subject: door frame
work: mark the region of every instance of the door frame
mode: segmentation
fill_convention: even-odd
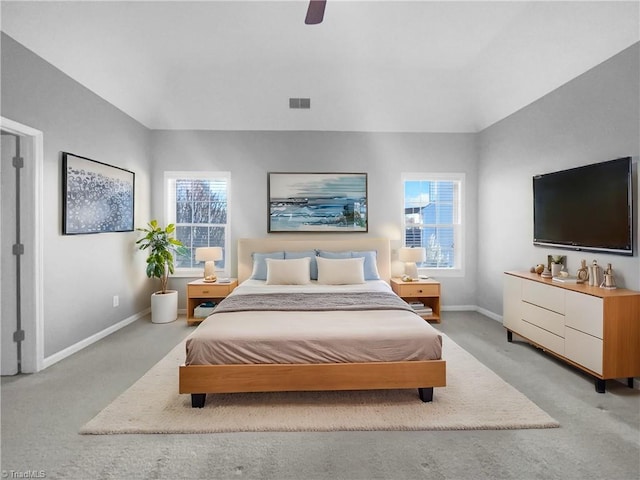
[[[33,159],[24,159],[33,162],[33,168],[30,174],[26,176],[27,184],[24,192],[33,194],[32,201],[33,211],[26,211],[25,215],[32,215],[33,221],[33,232],[25,232],[31,235],[34,248],[34,256],[29,268],[23,269],[21,289],[29,292],[29,296],[34,302],[29,315],[22,318],[22,328],[25,333],[25,340],[22,347],[22,373],[33,373],[44,369],[44,319],[43,296],[44,287],[43,272],[43,230],[42,226],[43,212],[43,167],[44,161],[43,132],[33,128],[0,116],[0,129],[21,136],[25,142],[30,142]]]

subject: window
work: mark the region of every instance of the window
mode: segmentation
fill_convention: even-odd
[[[176,237],[187,249],[187,253],[176,258],[175,266],[177,276],[201,276],[204,264],[195,260],[195,251],[197,247],[218,246],[223,248],[223,259],[216,262],[216,270],[225,272],[228,259],[228,249],[230,234],[229,221],[229,198],[230,172],[165,172],[165,194],[167,223],[174,223],[176,227]]]
[[[426,261],[417,265],[420,273],[427,274],[431,272],[438,275],[448,272],[462,273],[463,265],[463,241],[462,202],[464,187],[464,174],[444,174],[412,173],[403,175],[404,194],[403,205],[403,242],[405,246],[422,247],[426,249]]]

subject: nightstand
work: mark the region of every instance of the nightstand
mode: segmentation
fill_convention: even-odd
[[[194,317],[194,309],[200,304],[207,301],[218,301],[229,295],[238,284],[237,279],[232,278],[230,283],[218,283],[220,282],[210,283],[206,282],[202,279],[192,281],[187,284],[187,321],[188,325],[198,324],[206,318],[198,318]]]
[[[440,282],[431,279],[417,280],[409,282],[405,282],[398,278],[391,278],[390,283],[393,291],[400,297],[409,303],[413,301],[419,302],[432,309],[432,314],[421,315],[425,320],[437,323],[440,323]]]

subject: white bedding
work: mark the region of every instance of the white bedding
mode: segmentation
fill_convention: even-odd
[[[266,311],[232,312],[214,314],[201,323],[187,340],[187,365],[216,364],[255,364],[346,363],[407,361],[440,359],[442,342],[439,332],[413,312],[404,310],[382,310],[338,311]],[[266,285],[265,281],[247,280],[234,290],[231,295],[281,293],[286,292],[309,293],[357,292],[378,291],[391,292],[389,285],[383,281],[368,281],[364,284],[346,285],[321,285],[314,282],[304,285]]]

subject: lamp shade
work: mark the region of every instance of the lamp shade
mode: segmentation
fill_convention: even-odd
[[[195,256],[196,261],[215,261],[223,259],[222,251],[222,247],[201,247],[196,249]]]
[[[425,248],[415,247],[403,247],[399,249],[399,260],[406,263],[410,262],[417,263],[424,262],[426,258],[426,252]]]

